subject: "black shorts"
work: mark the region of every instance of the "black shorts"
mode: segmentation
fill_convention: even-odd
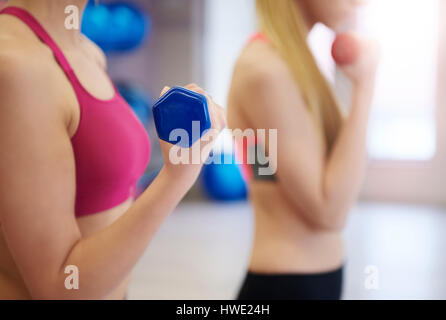
[[[248,272],[239,293],[237,300],[341,300],[343,276],[343,267],[333,271],[321,273],[295,274],[267,274]]]

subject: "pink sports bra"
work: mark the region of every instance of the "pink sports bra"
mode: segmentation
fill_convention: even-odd
[[[103,100],[94,97],[83,87],[62,51],[36,19],[25,10],[14,7],[5,7],[0,13],[12,15],[23,21],[53,52],[55,58],[65,73],[73,88],[77,97],[80,109],[80,121],[77,131],[71,140],[75,158],[76,180],[75,211],[76,218],[104,211],[118,205],[135,195],[137,181],[143,173],[148,163],[150,156],[150,142],[144,127],[133,112],[130,107],[120,95],[115,87],[115,93],[113,99]]]
[[[262,41],[267,42],[268,40],[265,35],[261,32],[257,32],[250,37],[248,41],[248,45],[252,43],[253,42],[258,41]]]

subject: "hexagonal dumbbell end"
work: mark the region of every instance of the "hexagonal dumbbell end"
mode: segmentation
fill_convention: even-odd
[[[160,139],[169,143],[178,145],[183,148],[189,148],[194,143],[201,138],[205,131],[211,128],[211,123],[206,96],[181,87],[173,87],[160,98],[153,106],[153,112],[154,120],[157,132]]]

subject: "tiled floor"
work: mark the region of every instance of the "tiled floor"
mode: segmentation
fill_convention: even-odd
[[[244,274],[248,258],[252,233],[252,215],[250,207],[243,203],[233,204],[187,203],[181,205],[168,219],[135,269],[134,276],[129,293],[130,299],[233,299]],[[345,235],[347,254],[344,294],[344,299],[446,299],[446,209],[382,204],[362,203],[353,210]],[[377,281],[371,283],[367,268],[373,271],[377,270]],[[366,289],[366,283],[371,284],[373,288]],[[373,284],[378,284],[378,289],[374,288]]]

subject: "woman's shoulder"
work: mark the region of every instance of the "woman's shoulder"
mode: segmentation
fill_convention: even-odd
[[[40,40],[32,33],[28,29],[12,18],[8,16],[0,16],[0,57],[2,60],[0,67],[8,69],[9,64],[5,64],[4,62],[12,63],[15,68],[22,66],[29,67],[34,63],[38,66],[42,66],[42,55],[46,55],[50,54],[50,50],[43,47]]]
[[[52,53],[44,51],[41,47],[33,47],[33,45],[20,42],[10,38],[0,37],[0,95],[2,98],[0,102],[0,111],[3,116],[7,116],[9,111],[17,114],[21,112],[26,113],[32,111],[37,108],[41,114],[58,113],[58,102],[60,98],[59,90],[54,90],[55,76],[52,72],[50,66],[51,59],[47,56]]]
[[[1,85],[6,78],[10,84],[18,80],[22,85],[26,85],[36,79],[42,80],[51,58],[51,51],[41,46],[37,46],[33,43],[29,43],[13,37],[3,36],[0,33],[0,76],[4,80],[0,83]],[[48,79],[44,79],[47,81],[38,81],[42,84],[48,83]]]
[[[250,123],[254,126],[269,124],[277,118],[277,105],[281,105],[280,109],[286,113],[288,109],[296,109],[297,104],[304,106],[304,102],[299,88],[293,76],[289,67],[276,50],[267,43],[261,41],[257,41],[252,43],[243,50],[235,66],[233,80],[231,86],[230,100],[232,103],[229,107],[229,111],[233,114],[241,114],[250,119]]]
[[[244,49],[236,62],[234,70],[234,79],[242,85],[245,90],[247,86],[252,89],[264,89],[270,87],[271,83],[275,83],[278,84],[289,81],[293,81],[292,75],[287,65],[280,55],[269,43],[262,41],[256,41],[251,43]]]

